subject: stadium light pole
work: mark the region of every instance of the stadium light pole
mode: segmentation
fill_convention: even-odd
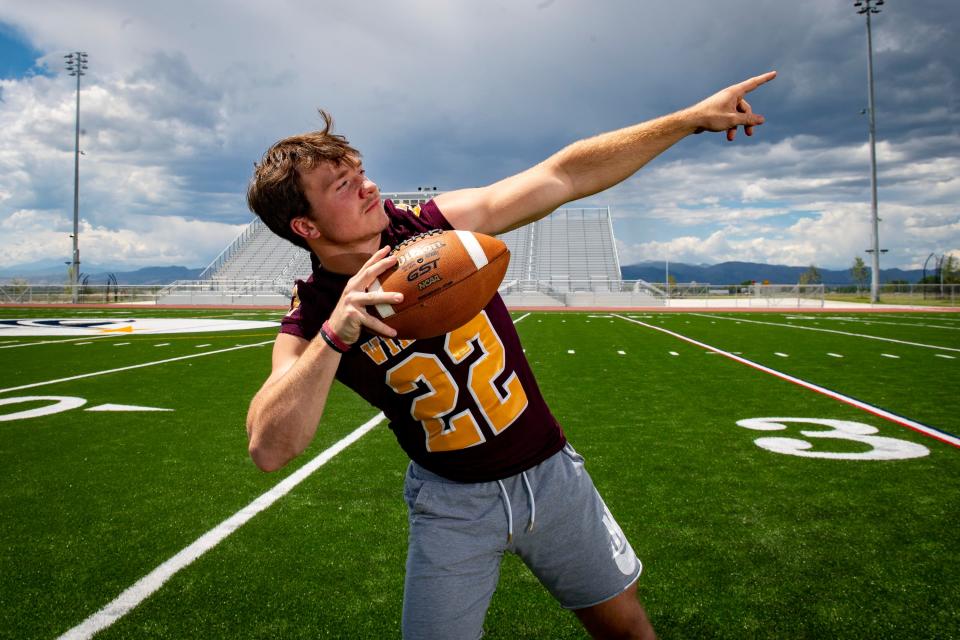
[[[80,80],[87,68],[87,52],[76,51],[64,56],[66,60],[65,64],[70,76],[76,76],[76,106],[75,129],[75,162],[74,185],[73,240],[72,275],[72,303],[78,303],[78,292],[80,263],[78,242],[79,228],[79,158],[80,152],[79,147],[80,123]]]
[[[868,250],[872,257],[871,292],[871,303],[879,303],[879,259],[881,251],[879,247],[877,193],[877,180],[875,140],[876,135],[875,119],[872,44],[871,14],[876,14],[880,12],[879,6],[884,5],[884,0],[855,0],[854,5],[858,13],[866,16],[867,45],[868,55],[868,107],[869,139],[871,162],[871,212],[872,234],[872,249]]]
[[[666,296],[669,300],[670,295],[669,278],[669,256],[665,260],[665,284]]]

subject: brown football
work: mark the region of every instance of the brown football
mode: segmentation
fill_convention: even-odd
[[[442,335],[463,325],[477,315],[494,296],[505,274],[509,261],[509,250],[501,240],[484,234],[458,230],[434,230],[411,238],[396,246],[390,254],[398,257],[397,266],[381,274],[367,290],[374,291],[401,292],[404,297],[403,302],[395,305],[381,304],[371,307],[374,314],[398,332],[398,338],[419,339]]]

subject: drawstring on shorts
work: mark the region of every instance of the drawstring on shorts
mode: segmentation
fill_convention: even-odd
[[[521,472],[521,476],[528,498],[529,506],[530,506],[528,523],[526,529],[527,532],[532,532],[535,524],[536,508],[534,495],[531,485],[525,472]],[[508,527],[508,535],[507,540],[508,544],[512,542],[513,532],[513,522],[512,507],[510,499],[502,480],[497,481],[506,510]]]

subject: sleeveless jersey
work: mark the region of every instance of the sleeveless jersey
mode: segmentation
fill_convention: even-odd
[[[416,340],[389,339],[364,331],[351,350],[343,355],[335,377],[385,414],[398,441],[410,458],[436,474],[459,482],[484,482],[505,478],[535,466],[561,449],[566,442],[561,428],[547,407],[525,357],[511,317],[498,293],[478,316],[460,328],[440,337]],[[312,256],[313,274],[305,281],[296,281],[290,310],[283,320],[280,331],[312,341],[338,302],[349,276],[328,272]],[[433,200],[415,208],[386,201],[384,207],[391,222],[381,236],[381,245],[394,246],[412,236],[430,229],[452,229]]]

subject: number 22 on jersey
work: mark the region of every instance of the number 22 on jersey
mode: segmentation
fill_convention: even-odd
[[[448,415],[455,409],[461,391],[450,373],[435,354],[413,353],[386,373],[386,383],[399,394],[411,393],[419,389],[419,382],[427,387],[427,392],[416,397],[412,402],[411,415],[422,424],[425,434],[427,451],[434,452],[461,450],[486,441],[477,420],[483,420],[496,435],[514,423],[528,404],[527,396],[515,372],[509,376],[503,386],[503,392],[496,386],[496,380],[506,369],[506,357],[503,344],[485,312],[481,312],[469,322],[446,336],[445,351],[455,365],[461,363],[473,353],[477,342],[482,353],[470,366],[467,387],[476,405],[455,415]],[[450,425],[444,428],[445,418]]]

